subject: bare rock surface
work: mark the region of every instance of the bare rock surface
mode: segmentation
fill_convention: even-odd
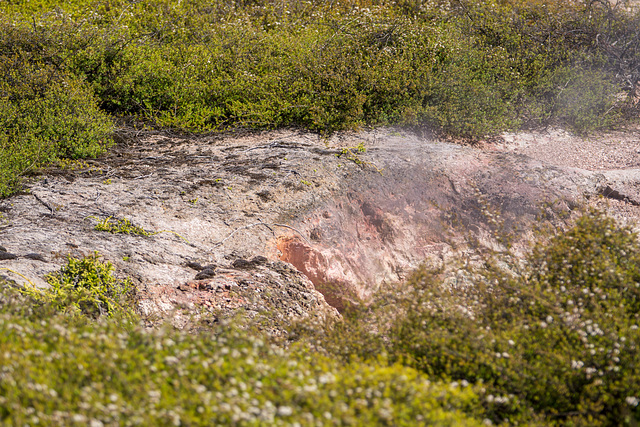
[[[580,137],[558,129],[550,129],[546,131],[511,134],[505,134],[501,143],[489,145],[490,149],[520,154],[563,169],[576,169],[589,171],[598,183],[597,192],[604,197],[605,203],[600,199],[592,199],[591,204],[604,208],[621,222],[634,224],[640,215],[640,125],[631,125],[626,129],[600,133],[584,137]]]
[[[344,132],[326,141],[310,133],[284,131],[213,138],[153,133],[131,133],[104,157],[77,169],[49,169],[29,182],[29,191],[0,202],[1,219],[0,242],[0,267],[17,272],[44,287],[44,275],[61,267],[67,255],[82,256],[96,251],[115,264],[118,273],[132,277],[141,291],[143,311],[174,318],[179,309],[210,311],[223,318],[242,311],[248,317],[270,316],[275,319],[336,316],[346,300],[368,297],[381,283],[400,281],[423,261],[438,266],[450,259],[473,255],[470,247],[455,247],[469,235],[484,245],[499,245],[492,237],[496,232],[521,237],[531,232],[545,202],[569,210],[586,202],[600,204],[610,200],[608,208],[631,221],[640,217],[640,168],[637,131],[628,131],[620,144],[610,146],[607,134],[591,141],[560,133],[506,135],[500,142],[478,147],[461,146],[430,137],[384,129],[350,134]],[[97,223],[127,219],[146,230],[150,235],[114,234],[94,229]],[[21,283],[24,278],[4,269],[3,275]],[[599,157],[578,151],[588,145]],[[560,147],[560,152],[549,154],[548,149]]]

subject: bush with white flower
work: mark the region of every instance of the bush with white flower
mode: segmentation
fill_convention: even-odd
[[[373,306],[355,310],[343,325],[338,325],[324,346],[335,354],[349,358],[355,352],[365,357],[385,352],[392,361],[397,360],[427,373],[430,377],[448,380],[463,380],[481,386],[485,391],[483,399],[487,415],[495,422],[529,422],[538,420],[544,423],[607,425],[633,424],[640,421],[640,409],[637,396],[640,388],[640,246],[637,234],[597,212],[590,211],[578,219],[572,228],[536,246],[528,256],[524,267],[505,269],[506,263],[488,260],[484,268],[469,272],[472,284],[460,288],[443,285],[436,273],[420,269],[409,281],[409,290],[402,294],[396,288],[381,294]],[[372,319],[378,334],[371,334],[371,327],[362,326]]]

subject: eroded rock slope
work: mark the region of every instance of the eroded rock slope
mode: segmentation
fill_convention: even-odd
[[[501,235],[524,239],[547,203],[558,209],[572,209],[586,202],[601,204],[604,195],[617,216],[631,220],[638,218],[640,195],[640,152],[636,131],[627,131],[611,148],[613,160],[591,164],[593,156],[567,152],[581,147],[594,152],[612,137],[580,139],[561,133],[507,135],[498,143],[469,147],[392,130],[381,130],[340,135],[326,141],[313,134],[285,131],[220,138],[188,137],[154,133],[128,133],[107,156],[80,167],[48,170],[30,182],[28,192],[2,201],[1,266],[19,273],[44,286],[43,275],[59,268],[67,255],[84,255],[97,251],[116,265],[117,272],[134,278],[142,294],[144,311],[175,317],[178,308],[212,311],[222,318],[241,310],[249,317],[265,315],[282,319],[309,316],[335,316],[348,299],[367,298],[381,283],[399,281],[424,261],[436,266],[453,258],[472,257],[467,236],[484,245],[500,245],[492,236]],[[97,231],[95,225],[110,218],[111,223],[124,218],[154,234],[145,236]],[[4,275],[19,282],[23,278],[3,269]],[[574,161],[582,155],[585,162]]]

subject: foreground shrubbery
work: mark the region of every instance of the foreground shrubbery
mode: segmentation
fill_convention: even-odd
[[[229,324],[203,327],[194,334],[168,328],[145,329],[136,325],[134,300],[126,296],[126,283],[112,277],[110,267],[95,256],[82,260],[73,259],[57,274],[49,276],[54,288],[38,297],[31,289],[20,293],[5,287],[0,296],[0,421],[12,424],[86,424],[95,420],[106,424],[245,425],[417,425],[476,425],[484,423],[583,425],[636,425],[640,419],[640,251],[637,235],[594,212],[580,218],[572,229],[534,248],[523,267],[505,269],[504,264],[488,263],[482,270],[466,271],[467,283],[459,285],[444,284],[434,272],[418,271],[404,287],[381,292],[371,306],[353,309],[340,321],[323,327],[316,324],[296,327],[287,346],[247,330],[239,332]],[[107,299],[118,297],[120,312],[109,313]]]
[[[7,195],[15,186],[16,175],[54,157],[92,155],[102,148],[110,125],[104,114],[137,116],[152,124],[197,132],[285,126],[301,126],[322,132],[367,125],[394,124],[436,127],[452,134],[475,137],[505,129],[561,123],[580,131],[611,125],[625,114],[638,114],[629,94],[640,76],[640,14],[624,9],[625,3],[566,1],[496,1],[438,0],[433,2],[368,0],[323,2],[257,0],[248,2],[190,0],[178,2],[164,0],[67,2],[33,0],[15,4],[4,2],[0,9],[0,58],[5,67],[0,75],[0,113],[2,153],[6,158],[0,192]]]
[[[382,295],[371,308],[357,310],[326,339],[324,346],[330,353],[342,355],[347,361],[354,353],[366,358],[378,353],[387,353],[390,358],[422,371],[434,378],[482,385],[486,391],[481,397],[488,416],[495,421],[521,422],[539,420],[545,424],[554,423],[577,425],[635,425],[640,419],[640,313],[640,244],[636,235],[628,229],[617,227],[614,221],[593,212],[580,218],[571,230],[534,249],[523,269],[506,270],[503,263],[488,263],[482,270],[469,272],[467,283],[459,286],[443,285],[436,274],[420,270],[409,282],[409,292],[399,295],[398,290]],[[382,333],[372,334],[371,322]]]
[[[127,318],[120,317],[109,320],[86,321],[58,312],[59,305],[38,303],[5,288],[0,294],[0,422],[11,425],[291,425],[414,425],[418,423],[457,426],[482,424],[482,410],[474,387],[458,387],[428,380],[426,376],[411,368],[372,361],[341,363],[329,357],[297,347],[285,350],[247,333],[225,328],[194,334],[167,329],[148,330],[131,324]],[[68,277],[72,266],[67,266],[63,275]],[[93,309],[84,314],[93,316]]]

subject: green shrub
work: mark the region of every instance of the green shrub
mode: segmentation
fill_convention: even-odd
[[[197,132],[220,131],[237,128],[268,128],[298,125],[324,133],[367,125],[393,124],[434,127],[452,134],[477,137],[523,126],[561,124],[583,132],[617,123],[623,110],[632,113],[638,109],[622,97],[640,78],[639,13],[609,6],[607,2],[473,1],[400,2],[368,1],[311,2],[262,0],[246,2],[188,0],[179,3],[156,0],[137,2],[24,2],[19,5],[3,5],[8,19],[3,25],[8,34],[21,34],[10,43],[18,50],[30,52],[31,60],[56,65],[92,89],[101,108],[115,115],[136,115],[152,124]]]
[[[26,287],[23,292],[40,302],[54,307],[59,311],[73,315],[79,314],[94,319],[102,316],[115,317],[131,322],[137,319],[136,311],[135,288],[129,279],[119,279],[113,276],[113,265],[109,262],[100,261],[98,254],[94,254],[80,259],[69,256],[67,263],[57,272],[47,275],[46,280],[51,287],[46,289],[38,289],[34,287]]]
[[[621,91],[620,86],[613,81],[613,77],[600,70],[556,69],[551,78],[555,87],[561,87],[560,91],[556,93],[554,102],[550,103],[551,110],[549,116],[554,117],[575,130],[582,133],[612,125],[620,120],[620,108],[616,109],[618,102],[616,97]]]
[[[119,219],[115,222],[111,222],[112,217],[108,217],[103,220],[98,220],[97,224],[95,225],[94,229],[98,231],[105,231],[114,234],[118,234],[120,233],[133,235],[148,236],[154,234],[150,232],[139,226],[134,224],[127,218]]]
[[[482,385],[485,390],[481,397],[487,416],[496,422],[540,422],[579,425],[635,425],[640,419],[640,369],[636,362],[640,356],[640,243],[636,234],[596,212],[589,212],[580,218],[570,230],[536,246],[528,257],[525,268],[505,268],[505,263],[490,261],[483,269],[465,272],[468,284],[444,285],[437,274],[422,270],[415,274],[404,292],[397,288],[380,295],[372,307],[356,309],[343,324],[335,325],[321,347],[348,360],[355,353],[366,359],[382,354],[427,373],[430,377]]]
[[[55,43],[49,39],[37,40],[35,36],[29,37],[27,30],[16,27],[4,21],[0,21],[0,27],[4,32],[0,44],[0,197],[9,195],[18,189],[21,176],[43,165],[62,158],[74,159],[93,156],[103,152],[109,142],[109,137],[113,127],[111,120],[97,108],[93,92],[78,78],[64,69],[57,61],[46,53],[47,47],[40,44]]]
[[[2,289],[0,296],[0,423],[11,425],[84,425],[101,423],[107,425],[281,425],[389,425],[408,426],[416,424],[462,426],[481,425],[482,415],[474,388],[432,382],[414,369],[374,362],[352,362],[344,364],[304,348],[293,347],[285,350],[260,339],[225,326],[219,330],[194,334],[168,329],[149,330],[137,327],[123,330],[119,324],[113,321],[73,323],[64,315],[53,316],[41,307],[34,307],[28,300]]]

